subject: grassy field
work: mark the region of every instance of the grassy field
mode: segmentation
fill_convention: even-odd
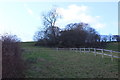
[[[106,49],[116,51],[120,51],[120,42],[110,42],[112,43],[108,43]]]
[[[35,47],[33,42],[29,43],[22,43],[22,48],[24,49],[23,56],[23,57],[26,62],[28,66],[28,67],[25,72],[26,76],[26,78],[118,78],[118,61],[120,64],[120,61],[117,59],[113,59],[115,60],[111,61],[110,57],[105,56],[103,59],[100,54],[96,56],[92,53],[85,53],[87,54],[71,51],[67,51],[63,50],[59,51],[56,50],[51,48]]]

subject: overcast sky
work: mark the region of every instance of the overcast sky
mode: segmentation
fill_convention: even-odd
[[[113,34],[118,34],[118,2],[76,2],[78,1],[72,2],[42,2],[36,2],[38,1],[32,2],[16,2],[12,1],[14,2],[0,2],[0,34],[7,33],[15,34],[23,41],[32,41],[34,33],[39,29],[43,27],[42,22],[41,16],[43,12],[46,12],[50,10],[55,7],[56,7],[58,11],[62,16],[62,18],[57,21],[56,25],[60,27],[60,28],[64,28],[65,26],[66,25],[70,23],[75,23],[84,22],[90,24],[90,26],[96,29],[100,34],[105,35]]]

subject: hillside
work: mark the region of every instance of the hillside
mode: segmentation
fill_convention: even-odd
[[[109,42],[111,43],[107,43],[106,48],[106,49],[116,51],[120,51],[120,42]]]
[[[24,77],[29,78],[117,78],[118,76],[118,59],[114,59],[114,61],[111,61],[111,58],[105,55],[103,59],[99,53],[96,57],[93,53],[83,53],[72,51],[62,50],[58,51],[54,49],[50,48],[36,47],[34,46],[34,42],[23,42],[25,43],[21,43],[21,47],[24,49],[23,56],[24,60],[25,60],[28,67],[25,72],[26,76]]]

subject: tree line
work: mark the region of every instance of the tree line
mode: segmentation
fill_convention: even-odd
[[[87,23],[79,22],[81,23],[71,23],[66,25],[64,29],[60,29],[57,25],[56,27],[56,21],[62,16],[58,14],[56,9],[54,9],[45,14],[43,14],[43,24],[44,26],[43,30],[40,30],[35,33],[34,38],[37,42],[35,45],[37,46],[41,46],[56,47],[95,47],[104,48],[106,44],[106,43],[108,40],[106,36],[102,37],[101,36],[94,28],[90,27],[91,26]],[[112,41],[114,39],[117,39],[115,40],[120,41],[120,36],[116,35],[114,37],[110,35],[111,36],[107,36],[109,37],[109,41]]]

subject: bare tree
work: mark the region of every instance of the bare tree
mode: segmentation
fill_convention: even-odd
[[[46,28],[49,27],[54,27],[56,22],[59,17],[60,19],[60,15],[58,14],[56,9],[52,9],[52,10],[47,13],[48,14],[44,14],[42,15],[43,17],[43,21],[44,25]]]
[[[60,15],[58,14],[56,9],[52,9],[52,10],[47,13],[48,14],[43,14],[43,24],[45,28],[44,35],[45,33],[44,37],[53,42],[56,43],[57,40],[56,39],[57,36],[59,34],[58,32],[58,28],[59,29],[56,25],[57,18],[58,20],[60,17]],[[57,32],[58,34],[57,33],[56,35]]]

